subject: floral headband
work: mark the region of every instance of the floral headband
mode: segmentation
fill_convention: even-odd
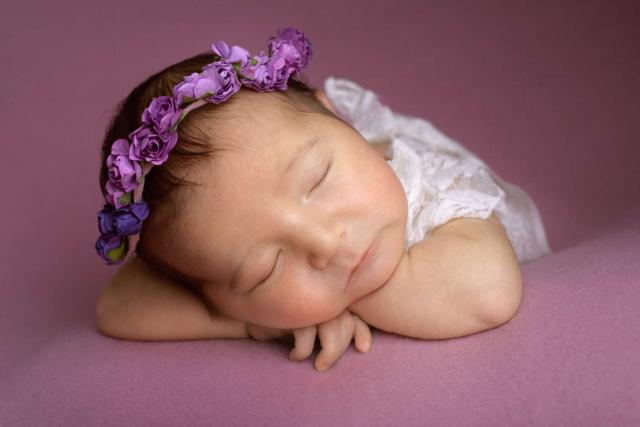
[[[142,223],[149,215],[148,204],[142,200],[144,177],[154,165],[163,165],[178,139],[177,127],[189,112],[207,103],[222,103],[244,86],[259,92],[286,90],[289,77],[296,74],[309,64],[312,54],[310,41],[296,28],[286,28],[278,31],[277,35],[268,39],[269,55],[262,53],[252,57],[246,49],[235,45],[230,48],[224,41],[216,41],[211,46],[217,60],[203,67],[200,73],[193,73],[174,86],[172,96],[160,96],[153,99],[142,115],[142,125],[129,134],[129,139],[117,139],[112,145],[110,154],[106,160],[108,175],[104,195],[107,202],[97,215],[100,235],[95,244],[96,252],[110,265],[122,263],[129,249],[128,236],[139,233],[142,228]]]

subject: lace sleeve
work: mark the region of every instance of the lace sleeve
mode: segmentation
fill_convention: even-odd
[[[341,117],[352,125],[370,143],[389,142],[388,154],[393,158],[387,161],[403,185],[408,201],[407,235],[406,248],[426,238],[432,230],[454,218],[471,217],[486,219],[495,212],[504,226],[518,256],[519,261],[525,262],[551,252],[549,247],[543,222],[535,203],[523,189],[502,179],[473,152],[441,131],[425,119],[395,112],[381,103],[376,94],[347,79],[330,77],[324,83],[325,93]]]
[[[347,121],[371,143],[390,140],[392,157],[388,162],[402,183],[408,199],[407,247],[423,239],[435,228],[456,217],[475,217],[487,219],[505,196],[504,192],[491,177],[488,168],[479,158],[455,141],[449,138],[425,120],[395,112],[381,103],[376,93],[362,87],[351,80],[329,76],[324,83],[325,93],[340,116]]]
[[[407,246],[411,246],[427,237],[433,229],[454,218],[463,217],[471,217],[487,219],[505,198],[504,190],[493,180],[488,169],[482,164],[468,158],[451,153],[439,152],[429,148],[425,144],[409,140],[395,139],[392,148],[393,157],[389,162],[405,188],[409,204],[407,231]]]
[[[324,83],[325,93],[340,116],[349,123],[366,139],[372,143],[389,140],[395,133],[394,113],[379,101],[377,94],[360,86],[351,80],[329,76]]]

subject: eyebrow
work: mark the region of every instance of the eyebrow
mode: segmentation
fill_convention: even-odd
[[[306,142],[302,147],[290,160],[286,165],[282,172],[284,174],[288,173],[291,169],[297,162],[305,154],[321,140],[320,136],[316,134],[306,141]],[[244,260],[238,265],[236,269],[232,275],[231,281],[229,287],[230,290],[235,290],[238,285],[239,278],[239,274],[242,269],[242,267],[246,261],[246,254]]]
[[[321,138],[316,134],[309,139],[297,153],[289,162],[283,171],[283,173],[287,173],[299,159],[303,157],[303,155],[319,142]]]

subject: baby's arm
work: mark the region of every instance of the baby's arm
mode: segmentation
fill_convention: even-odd
[[[147,265],[134,254],[116,273],[101,292],[96,309],[97,327],[104,334],[118,338],[146,341],[188,340],[222,338],[252,338],[262,341],[293,336],[295,347],[289,355],[291,360],[304,360],[312,354],[317,334],[322,347],[313,364],[317,370],[324,371],[336,362],[349,347],[351,341],[355,339],[355,348],[366,353],[371,346],[372,338],[368,325],[346,309],[335,318],[309,327],[290,330],[280,330],[235,320],[216,312],[214,308],[208,307],[200,296]]]
[[[494,214],[487,220],[476,218],[458,218],[450,221],[434,230],[428,238],[409,248],[390,280],[381,288],[353,303],[349,309],[370,325],[385,331],[421,339],[440,339],[464,336],[495,327],[508,321],[516,312],[520,303],[522,291],[522,279],[518,262],[510,242],[500,222]]]
[[[248,338],[244,322],[229,318],[210,309],[195,292],[185,288],[163,274],[150,267],[134,254],[124,263],[101,291],[96,308],[96,322],[98,330],[104,334],[118,338],[145,341],[188,340],[222,338]]]

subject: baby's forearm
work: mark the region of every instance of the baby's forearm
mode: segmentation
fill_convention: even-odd
[[[507,276],[500,273],[499,260],[491,250],[466,237],[454,235],[441,235],[430,237],[405,253],[393,276],[384,286],[352,304],[349,309],[369,324],[381,330],[411,337],[426,339],[443,339],[467,335],[495,327],[509,320],[515,313],[512,307],[504,303],[503,295],[497,285],[505,282]]]
[[[141,260],[133,256],[116,273],[102,291],[96,307],[96,319],[97,327],[102,333],[116,338],[145,341],[189,340],[223,338],[248,338],[244,323],[210,311],[200,298],[171,279],[144,264]]]

